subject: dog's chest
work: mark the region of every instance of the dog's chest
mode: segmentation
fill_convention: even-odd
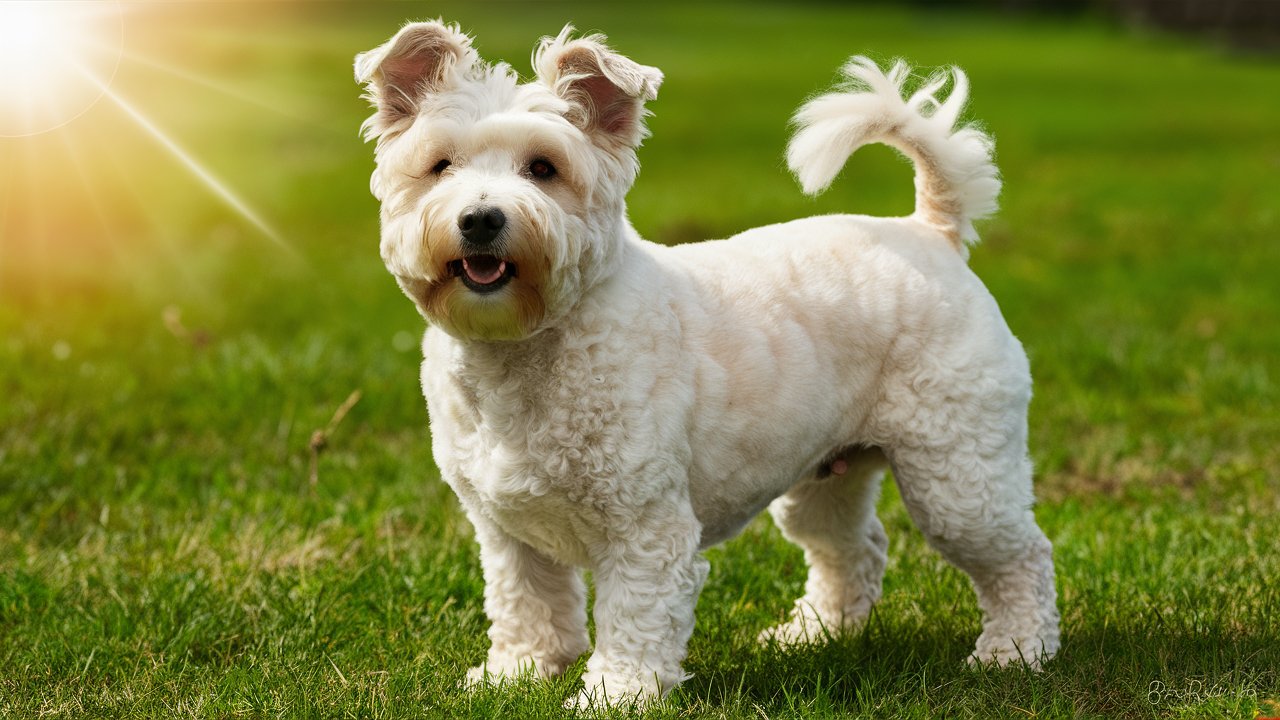
[[[592,363],[585,353],[568,353],[551,359],[527,358],[524,363],[466,373],[455,367],[444,387],[427,388],[442,470],[470,510],[481,512],[514,537],[565,563],[586,564],[590,546],[600,541],[609,524],[622,437],[614,389],[604,374],[592,372]]]

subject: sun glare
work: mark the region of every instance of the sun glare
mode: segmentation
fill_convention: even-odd
[[[131,3],[123,10],[120,0],[0,0],[0,260],[13,249],[41,257],[52,249],[102,240],[113,245],[118,238],[136,234],[136,224],[167,212],[165,202],[188,205],[190,190],[169,189],[176,165],[198,183],[196,191],[217,201],[293,257],[293,248],[251,204],[184,142],[183,134],[192,134],[190,110],[205,101],[188,94],[190,87],[209,87],[259,108],[278,106],[221,79],[217,69],[210,75],[171,64],[169,55],[182,52],[189,37],[176,37],[174,28],[196,26],[176,21],[199,16],[215,4]],[[158,70],[180,80],[180,86],[155,84],[155,74],[140,74],[140,69]],[[124,48],[126,18],[129,22],[130,49]],[[81,179],[82,193],[66,178]],[[157,117],[152,112],[158,105],[164,111]],[[161,150],[159,155],[147,151],[148,146]]]
[[[121,56],[123,37],[123,24],[119,4],[114,1],[10,1],[0,1],[0,136],[11,137],[34,135],[62,126],[80,116],[102,97],[113,76]]]

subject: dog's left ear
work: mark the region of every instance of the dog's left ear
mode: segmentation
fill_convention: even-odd
[[[649,134],[642,119],[648,114],[644,107],[644,102],[655,99],[664,75],[657,69],[641,65],[611,50],[602,35],[592,35],[570,40],[573,26],[566,26],[557,38],[544,38],[535,52],[534,65],[539,80],[571,104],[567,118],[585,132],[607,145],[620,144],[635,148]]]

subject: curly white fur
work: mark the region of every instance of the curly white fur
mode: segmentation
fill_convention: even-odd
[[[528,672],[557,675],[587,649],[585,591],[579,567],[593,572],[597,634],[578,703],[657,697],[680,682],[696,599],[709,569],[699,551],[731,537],[767,506],[786,537],[802,547],[811,570],[804,594],[784,623],[761,634],[768,642],[810,642],[859,624],[879,597],[888,541],[873,511],[883,470],[890,465],[912,519],[941,554],[971,576],[985,617],[974,661],[1038,665],[1059,648],[1051,547],[1033,518],[1025,426],[1031,379],[1025,354],[962,255],[975,218],[993,209],[999,185],[985,135],[954,126],[968,91],[961,72],[947,101],[937,102],[935,80],[903,101],[904,64],[884,74],[860,58],[846,69],[861,84],[815,99],[802,108],[788,158],[808,191],[826,186],[850,152],[871,140],[895,144],[917,163],[918,208],[908,218],[817,217],[751,230],[728,240],[673,247],[645,243],[626,220],[624,198],[636,174],[635,148],[646,135],[644,101],[654,99],[663,75],[609,50],[602,37],[544,39],[535,58],[538,78],[522,85],[507,66],[483,64],[459,29],[436,22],[410,24],[382,47],[357,59],[357,71],[379,111],[365,126],[378,145],[372,188],[382,201],[382,253],[388,267],[428,320],[422,374],[436,461],[475,527],[485,578],[491,645],[486,662],[467,675],[475,683]],[[483,247],[465,235],[461,218],[476,207],[499,208],[507,222]],[[490,287],[457,269],[485,257],[511,271]]]

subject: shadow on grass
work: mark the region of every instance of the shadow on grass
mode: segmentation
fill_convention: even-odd
[[[691,658],[688,668],[694,675],[678,692],[682,701],[696,706],[756,708],[768,713],[922,717],[961,715],[987,717],[1067,716],[1145,718],[1176,715],[1253,718],[1266,701],[1280,696],[1280,645],[1273,627],[1149,629],[1145,627],[1092,627],[1066,631],[1061,652],[1039,673],[1024,667],[971,667],[965,662],[974,640],[945,618],[937,626],[877,624],[874,620],[864,631],[813,645],[790,649],[741,643],[716,658]]]

